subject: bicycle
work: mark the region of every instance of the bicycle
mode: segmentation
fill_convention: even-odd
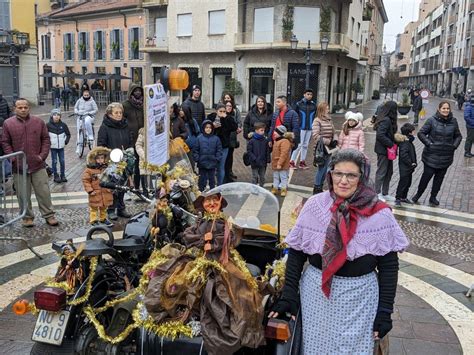
[[[79,124],[78,130],[77,143],[80,146],[78,151],[77,151],[79,158],[82,158],[84,153],[84,148],[87,144],[89,150],[92,150],[94,141],[95,134],[94,129],[94,125],[93,121],[92,124],[91,122],[92,128],[93,139],[91,140],[88,139],[87,133],[84,121],[86,116],[91,116],[88,114],[78,114],[72,113],[74,114],[69,115],[69,117],[78,116],[79,120],[78,124]]]

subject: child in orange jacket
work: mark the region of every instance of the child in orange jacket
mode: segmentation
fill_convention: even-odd
[[[277,136],[273,145],[272,158],[271,162],[273,173],[273,182],[272,193],[276,195],[280,189],[280,195],[284,197],[287,193],[290,162],[290,157],[294,138],[293,133],[287,132],[287,128],[282,125],[275,128],[275,132]]]

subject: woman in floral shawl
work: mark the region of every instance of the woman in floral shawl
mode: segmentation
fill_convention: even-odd
[[[286,273],[286,281],[281,297],[268,317],[277,317],[287,312],[296,317],[300,300],[303,330],[303,354],[372,354],[375,340],[383,338],[392,328],[391,316],[396,291],[398,268],[398,253],[406,249],[409,243],[394,217],[389,206],[379,200],[369,183],[370,166],[363,153],[353,149],[344,149],[333,155],[327,176],[329,191],[311,197],[303,207],[294,227],[286,239],[289,249]],[[302,269],[307,260],[310,264],[302,275]]]

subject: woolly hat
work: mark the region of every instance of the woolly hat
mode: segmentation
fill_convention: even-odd
[[[284,125],[280,125],[275,128],[276,133],[281,136],[285,135],[287,133],[287,129]]]
[[[358,121],[358,119],[357,114],[351,111],[347,111],[349,112],[346,112],[345,116],[345,120],[346,122],[350,120]]]
[[[198,85],[193,85],[192,87],[192,91],[196,90],[200,90],[201,92],[201,87]]]
[[[57,115],[61,116],[61,110],[57,108],[53,109],[52,109],[50,113],[50,117],[53,117],[53,115]]]

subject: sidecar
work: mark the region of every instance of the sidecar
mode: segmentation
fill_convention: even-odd
[[[210,191],[209,194],[220,193],[227,202],[227,206],[223,210],[224,214],[232,221],[240,242],[237,249],[246,262],[249,270],[254,277],[263,277],[266,272],[272,273],[267,267],[274,265],[281,260],[286,261],[284,254],[277,246],[279,242],[279,218],[280,214],[278,201],[275,196],[265,189],[253,184],[236,182],[222,185]],[[160,353],[171,354],[207,354],[201,335],[192,338],[182,337],[173,340],[160,337],[143,329],[138,330],[137,353],[143,355]],[[298,336],[297,327],[293,321],[289,322],[283,321],[278,321],[278,326],[289,328],[289,337],[282,336],[281,330],[265,328],[266,345],[256,349],[242,348],[236,354],[296,354],[293,344]],[[264,297],[263,305],[265,312],[264,323],[261,327],[266,327],[267,316],[273,303],[276,299],[276,295]],[[268,278],[274,287],[279,276],[270,274]]]

